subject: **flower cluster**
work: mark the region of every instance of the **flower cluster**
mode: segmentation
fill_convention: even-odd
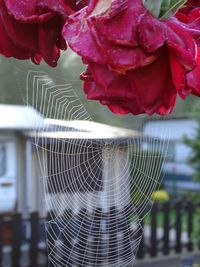
[[[62,0],[0,0],[0,53],[7,57],[14,57],[18,59],[31,59],[34,63],[39,64],[42,58],[52,67],[56,67],[60,53],[60,49],[66,49],[66,43],[61,34],[63,26],[66,21],[68,16],[79,9],[83,7],[86,2],[82,1],[82,5],[76,5],[76,1],[70,0],[66,1]]]
[[[60,49],[65,49],[68,44],[82,59],[87,66],[86,71],[81,74],[81,78],[84,82],[84,89],[88,99],[97,100],[102,104],[107,106],[113,112],[117,114],[124,114],[131,113],[135,115],[144,113],[165,115],[172,112],[178,95],[184,99],[191,93],[200,97],[200,0],[194,0],[182,1],[184,5],[180,7],[170,17],[169,15],[178,6],[172,1],[174,6],[169,6],[169,11],[160,18],[155,16],[148,7],[149,0],[100,0],[80,1],[77,5],[77,1],[51,0],[0,0],[1,23],[0,30],[0,35],[2,39],[0,43],[0,53],[6,56],[13,56],[20,59],[31,58],[35,63],[39,63],[42,58],[51,66],[55,66],[59,57]],[[160,9],[158,15],[164,12]]]

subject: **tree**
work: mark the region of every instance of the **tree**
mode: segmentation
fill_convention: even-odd
[[[194,180],[200,182],[200,109],[198,108],[196,108],[194,112],[194,117],[198,123],[198,126],[196,130],[196,135],[194,139],[186,138],[185,136],[184,140],[185,144],[187,144],[192,150],[193,151],[190,158],[189,157],[189,162],[195,169]],[[194,242],[195,240],[199,247],[200,245],[200,208],[198,208],[196,212],[195,220],[194,235]],[[200,195],[198,191],[191,193],[190,195],[194,201],[200,203]]]
[[[196,130],[196,134],[195,138],[192,139],[187,137],[184,137],[184,143],[188,145],[192,150],[192,153],[188,161],[195,169],[194,180],[200,182],[200,111],[196,110],[194,113],[194,117],[198,123],[198,126]]]

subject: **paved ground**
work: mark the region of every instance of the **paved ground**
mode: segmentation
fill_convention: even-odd
[[[182,267],[187,267],[186,265],[184,266],[182,263],[184,259],[193,259],[194,263],[200,263],[200,252],[198,251],[199,252],[186,253],[188,252],[183,253],[180,255],[175,255],[165,256],[159,257],[155,259],[146,258],[145,260],[138,261],[133,264],[132,267]],[[188,267],[190,267],[189,264]]]
[[[127,266],[126,264],[126,267],[190,267],[190,265],[182,265],[182,261],[187,258],[189,259],[193,259],[195,264],[196,263],[200,263],[200,251],[196,251],[191,253],[185,252],[179,255],[173,254],[169,256],[159,256],[154,259],[146,257],[144,260],[136,261],[134,263]],[[6,246],[3,250],[3,263],[1,267],[16,267],[11,265],[11,248]],[[28,255],[27,250],[28,252],[28,246],[24,246],[22,254],[21,263],[21,267],[26,267],[30,264]],[[38,265],[42,267],[47,267],[46,258],[44,255],[40,254],[38,260],[40,264]],[[125,267],[124,263],[118,266],[116,264],[112,267]],[[93,267],[95,266],[90,266]]]

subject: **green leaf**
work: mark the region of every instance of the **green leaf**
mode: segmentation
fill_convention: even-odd
[[[143,5],[152,13],[154,17],[159,18],[161,8],[163,0],[143,0]]]
[[[188,0],[143,0],[143,5],[151,12],[153,16],[159,19],[164,20],[169,18],[175,14],[180,8],[182,8],[187,1]]]
[[[184,4],[188,1],[186,0],[172,0],[170,5],[169,9],[167,9],[165,10],[163,15],[159,18],[162,20],[163,20],[167,19],[176,14],[177,11],[184,6]]]

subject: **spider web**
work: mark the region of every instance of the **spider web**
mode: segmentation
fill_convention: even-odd
[[[151,209],[152,205],[151,194],[160,186],[162,165],[167,155],[168,138],[164,138],[169,135],[164,128],[162,141],[148,136],[144,136],[140,133],[132,130],[125,130],[100,124],[94,123],[70,83],[54,82],[46,73],[33,71],[29,71],[27,77],[27,104],[42,114],[45,119],[39,122],[35,119],[32,124],[33,128],[32,134],[37,155],[38,164],[42,174],[41,180],[44,194],[43,198],[47,212],[46,232],[49,266],[127,266],[135,260],[142,236],[143,227],[141,222]]]

